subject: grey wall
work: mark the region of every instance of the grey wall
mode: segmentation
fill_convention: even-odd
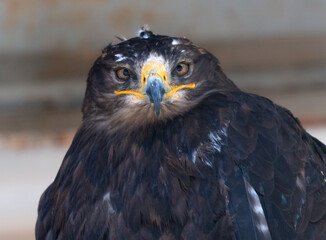
[[[145,23],[150,23],[151,28],[156,32],[172,35],[186,36],[196,41],[212,41],[224,39],[238,39],[264,37],[284,35],[296,35],[300,36],[314,34],[321,35],[326,34],[326,0],[320,0],[220,0],[209,0],[203,1],[195,0],[181,1],[169,0],[139,1],[113,0],[109,1],[99,0],[72,0],[68,1],[60,0],[0,0],[0,53],[15,53],[38,52],[58,50],[67,50],[72,51],[84,49],[96,49],[101,48],[108,42],[113,40],[114,35],[124,35],[128,37],[134,36],[138,28]]]

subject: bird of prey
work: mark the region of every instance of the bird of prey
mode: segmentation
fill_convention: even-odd
[[[209,239],[258,240],[326,240],[326,146],[305,131],[298,120],[286,109],[263,97],[241,91],[223,72],[217,59],[206,50],[196,46],[188,39],[153,34],[149,29],[143,29],[138,36],[106,47],[89,72],[83,108],[83,120],[65,157],[54,181],[46,190],[40,199],[36,227],[36,239],[95,239],[126,240],[146,239],[172,240]]]

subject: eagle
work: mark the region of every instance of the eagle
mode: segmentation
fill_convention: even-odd
[[[95,61],[88,75],[86,91],[82,109],[83,120],[53,182],[43,193],[39,202],[36,229],[36,239],[52,240],[56,239],[163,240],[217,239],[238,240],[326,240],[326,146],[318,140],[307,133],[290,111],[263,97],[241,91],[223,72],[217,59],[212,54],[183,37],[173,37],[155,34],[148,29],[142,29],[137,36],[106,47]]]

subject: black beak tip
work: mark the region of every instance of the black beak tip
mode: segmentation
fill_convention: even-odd
[[[158,117],[160,114],[160,103],[156,103],[158,104],[154,103],[154,106],[156,114]]]
[[[161,103],[165,93],[164,85],[161,79],[149,79],[147,85],[147,86],[145,91],[150,100],[154,105],[156,115],[159,116],[160,114]]]

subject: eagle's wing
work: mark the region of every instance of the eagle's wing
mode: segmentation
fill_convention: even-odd
[[[226,161],[235,163],[231,169],[225,169],[226,175],[226,183],[230,190],[230,211],[235,217],[234,221],[235,233],[238,239],[272,239],[326,239],[326,176],[326,168],[325,164],[326,158],[326,146],[307,133],[289,111],[274,104],[267,99],[254,95],[244,94],[237,97],[237,110],[228,124],[227,133],[227,144],[221,153]]]
[[[38,217],[35,231],[36,235],[36,239],[44,239],[48,240],[57,239],[105,239],[108,232],[108,227],[110,219],[108,216],[112,210],[109,193],[102,195],[103,189],[102,188],[105,184],[99,186],[95,184],[95,179],[102,179],[101,183],[105,182],[104,176],[95,175],[98,171],[87,171],[95,168],[94,161],[84,161],[87,159],[92,159],[102,146],[93,144],[94,140],[90,137],[85,138],[87,135],[83,129],[77,133],[71,146],[65,157],[55,180],[46,190],[42,195],[39,203],[38,212]],[[104,160],[100,166],[106,167]]]

